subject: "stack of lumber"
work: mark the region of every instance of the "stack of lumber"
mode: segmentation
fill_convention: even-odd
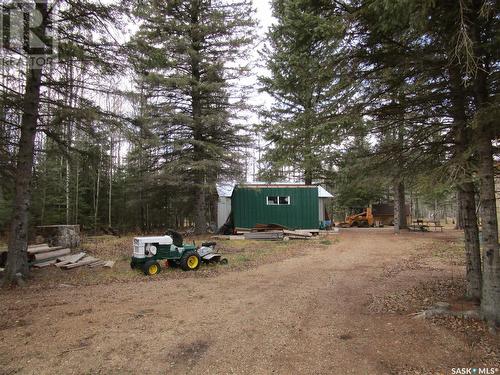
[[[60,246],[52,247],[47,244],[42,244],[38,245],[30,245],[27,250],[29,259],[31,260],[34,267],[39,268],[45,267],[56,263],[58,257],[64,256],[71,253],[71,250],[68,248],[64,248]]]
[[[263,232],[281,230],[287,230],[290,229],[280,224],[268,223],[270,224],[263,224],[257,223],[251,230],[251,232]]]
[[[288,230],[283,230],[284,235],[288,237],[290,239],[308,239],[312,237],[313,236],[311,232],[298,230],[292,230],[294,231]]]
[[[283,240],[284,238],[284,234],[282,230],[281,231],[277,231],[255,232],[244,233],[244,238],[248,240],[275,240],[273,241],[279,240]]]
[[[71,255],[57,259],[60,261],[55,264],[55,266],[64,269],[71,269],[80,267],[84,266],[88,266],[90,268],[106,267],[110,268],[114,266],[114,261],[108,261],[102,260],[86,254],[82,252],[82,253]]]
[[[304,230],[291,230],[285,227],[278,224],[256,224],[255,228],[252,228],[251,232],[244,233],[244,238],[254,240],[278,240],[301,239],[310,239],[313,235],[310,231]]]
[[[84,251],[76,254],[71,254],[71,250],[69,248],[55,247],[51,247],[47,244],[42,244],[40,245],[33,245],[28,247],[28,256],[32,262],[32,266],[36,268],[41,268],[53,265],[62,269],[71,269],[83,266],[87,266],[91,268],[102,267],[113,267],[115,261],[106,261],[87,255]]]
[[[310,239],[314,233],[319,233],[319,230],[291,230],[288,228],[279,224],[274,224],[257,224],[252,228],[242,228],[238,227],[234,230],[239,235],[219,235],[211,237],[216,239],[233,240],[243,239],[250,240],[267,240],[272,241],[296,239]]]
[[[223,240],[243,240],[245,239],[244,235],[215,235],[211,237],[212,239]]]

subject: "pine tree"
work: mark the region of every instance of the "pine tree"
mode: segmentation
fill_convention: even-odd
[[[341,109],[340,98],[348,93],[343,91],[344,81],[341,77],[340,70],[343,62],[337,53],[344,33],[341,19],[336,13],[336,8],[328,1],[294,0],[273,0],[272,5],[276,23],[271,26],[268,36],[268,45],[263,54],[266,60],[270,75],[261,77],[262,89],[275,99],[270,107],[262,112],[263,121],[260,127],[269,146],[264,157],[268,169],[262,174],[265,179],[275,176],[280,177],[279,171],[285,167],[289,167],[300,172],[306,184],[311,184],[314,180],[324,176],[322,162],[331,150],[330,146],[335,138],[335,129],[338,121],[337,116]]]
[[[9,2],[1,5],[6,18],[16,10],[37,14],[42,21],[33,25],[28,21],[36,18],[25,17],[23,27],[27,37],[30,34],[36,38],[24,38],[22,45],[14,43],[5,45],[5,52],[8,57],[20,55],[26,69],[21,64],[14,74],[17,81],[24,81],[11,96],[21,98],[21,105],[16,104],[15,99],[9,102],[9,95],[5,95],[6,90],[12,92],[10,88],[2,86],[2,104],[6,105],[19,117],[20,133],[15,149],[17,162],[12,169],[14,195],[9,240],[7,265],[3,282],[8,285],[15,281],[20,282],[18,275],[28,276],[27,250],[29,218],[31,209],[31,188],[33,180],[33,170],[36,166],[35,139],[42,131],[57,142],[71,146],[70,126],[59,126],[71,124],[76,116],[92,126],[97,113],[96,106],[82,100],[77,107],[73,93],[73,80],[67,81],[64,72],[69,64],[85,62],[86,66],[102,74],[111,72],[110,66],[117,60],[109,58],[117,48],[107,40],[108,26],[117,22],[116,6],[103,5],[88,1],[70,2],[62,1],[55,4],[46,0],[19,3]],[[32,60],[33,57],[50,54],[57,52],[58,59],[47,60]],[[60,44],[56,52],[53,48],[53,30],[57,30],[57,38]],[[91,26],[95,32],[94,36],[87,31]],[[102,38],[97,42],[93,37],[98,35]],[[36,45],[31,40],[40,40]],[[2,116],[1,121],[7,121],[6,117]],[[66,140],[60,135],[67,135]],[[62,92],[71,93],[65,96]]]
[[[360,34],[368,36],[363,39],[378,47],[377,54],[365,45],[363,49],[376,58],[370,62],[376,69],[374,77],[385,67],[400,66],[406,81],[412,83],[411,95],[406,107],[412,110],[406,113],[421,114],[415,118],[419,126],[405,137],[410,140],[420,134],[433,135],[435,147],[428,147],[429,155],[443,155],[440,169],[450,171],[456,170],[460,173],[450,173],[458,187],[463,216],[468,223],[465,227],[466,241],[468,294],[476,299],[479,295],[478,286],[481,282],[478,234],[474,209],[475,191],[472,178],[476,172],[480,180],[481,216],[483,226],[484,246],[481,308],[484,316],[490,320],[499,320],[498,309],[500,277],[498,242],[498,224],[496,220],[493,171],[493,155],[492,140],[499,134],[492,114],[497,113],[498,107],[492,99],[491,92],[497,92],[498,63],[494,52],[498,42],[494,37],[497,27],[498,13],[492,1],[465,0],[458,2],[415,2],[403,1],[390,3],[381,1],[360,2],[365,17],[361,23],[369,26]],[[402,43],[399,37],[407,33],[414,34],[409,43]],[[426,148],[413,142],[409,144],[413,153]],[[388,59],[390,48],[398,50],[397,59]],[[474,163],[477,159],[477,170]]]
[[[142,23],[131,44],[133,52],[132,62],[137,73],[141,75],[145,86],[152,94],[147,106],[151,127],[160,139],[158,152],[162,160],[162,180],[164,184],[178,187],[185,193],[191,193],[194,199],[190,209],[194,213],[196,232],[200,233],[206,230],[208,205],[207,197],[214,191],[216,180],[236,176],[241,169],[238,149],[244,145],[243,128],[238,119],[239,111],[244,108],[244,97],[237,90],[236,80],[242,78],[246,70],[242,62],[252,40],[253,26],[251,2],[247,0],[226,1],[218,0],[182,0],[163,2],[151,0],[138,2],[133,14]]]

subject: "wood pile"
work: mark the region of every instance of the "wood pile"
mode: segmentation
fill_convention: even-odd
[[[290,239],[308,239],[312,237],[313,235],[311,232],[299,230],[292,230],[294,231],[288,230],[284,230],[283,233]]]
[[[244,233],[244,238],[251,240],[279,240],[302,239],[310,239],[313,235],[310,231],[304,230],[291,230],[281,225],[277,224],[256,224],[254,228],[249,232]]]
[[[244,238],[248,240],[269,240],[271,241],[282,240],[284,239],[284,235],[283,231],[269,231],[265,232],[252,232],[246,233],[244,234]]]
[[[216,235],[211,238],[222,240],[265,240],[272,241],[301,239],[306,240],[312,238],[314,234],[319,234],[320,231],[315,229],[309,230],[292,230],[279,224],[257,224],[252,228],[243,228],[237,227],[235,230],[236,235]]]
[[[31,261],[33,267],[37,268],[41,268],[53,265],[61,269],[71,269],[83,266],[87,266],[90,268],[105,267],[112,268],[114,265],[114,261],[106,261],[91,256],[83,252],[72,254],[70,248],[55,247],[51,247],[46,244],[39,245],[32,245],[28,247],[28,256]]]

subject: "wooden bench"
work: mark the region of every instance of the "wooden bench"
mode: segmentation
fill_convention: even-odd
[[[429,232],[429,226],[424,224],[420,224],[414,223],[407,228],[411,231]]]
[[[442,232],[444,227],[445,226],[441,225],[439,221],[433,221],[415,220],[409,227],[409,231],[414,231],[429,232],[432,227],[432,231],[437,231],[438,229]]]
[[[441,225],[439,221],[432,221],[434,222],[429,222],[430,225],[429,226],[430,228],[434,228],[433,231],[437,231],[438,227],[441,232],[442,232],[444,227],[445,226]]]

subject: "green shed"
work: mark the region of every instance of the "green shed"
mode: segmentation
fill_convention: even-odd
[[[244,228],[251,228],[258,224],[280,224],[292,229],[318,229],[321,222],[325,220],[325,200],[333,196],[320,186],[313,186],[300,184],[241,184],[235,186],[231,195],[231,210],[235,227]]]

